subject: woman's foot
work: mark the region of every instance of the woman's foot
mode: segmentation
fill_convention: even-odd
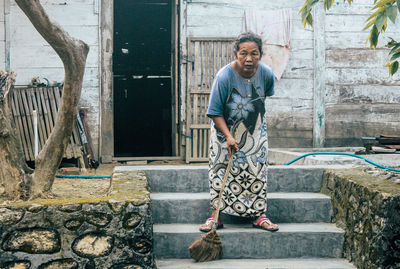
[[[204,224],[200,225],[199,230],[203,232],[207,232],[211,231],[215,222],[215,218],[208,218]],[[221,229],[223,228],[223,224],[219,221],[218,220],[217,229]]]
[[[260,217],[253,223],[253,227],[269,231],[277,231],[279,230],[279,226],[278,225],[271,222],[268,218],[264,217]]]

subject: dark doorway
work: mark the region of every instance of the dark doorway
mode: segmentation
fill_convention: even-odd
[[[171,65],[172,37],[172,5],[171,0],[114,0],[114,52],[113,56],[114,92],[114,156],[120,157],[172,156],[172,102],[173,98]]]

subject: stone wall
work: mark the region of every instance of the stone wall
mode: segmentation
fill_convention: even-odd
[[[145,174],[138,172],[124,172],[113,175],[111,187],[106,197],[98,197],[90,199],[48,200],[38,200],[28,203],[11,204],[0,208],[0,268],[65,269],[81,268],[88,269],[100,268],[121,269],[141,269],[154,268],[152,219],[150,201]]]
[[[400,184],[393,182],[378,175],[372,175],[359,168],[360,169],[336,170],[327,170],[323,176],[322,191],[331,196],[335,222],[346,231],[344,247],[344,256],[352,261],[357,268],[364,269],[383,268],[388,269],[400,267]]]

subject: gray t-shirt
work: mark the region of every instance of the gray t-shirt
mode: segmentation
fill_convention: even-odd
[[[220,116],[224,117],[224,113],[227,100],[232,89],[236,89],[242,97],[252,97],[252,89],[255,89],[260,97],[272,96],[274,93],[274,76],[272,70],[265,64],[259,61],[256,73],[250,78],[245,78],[239,75],[233,67],[231,63],[219,70],[213,82],[211,94],[207,114],[208,117],[216,116]]]

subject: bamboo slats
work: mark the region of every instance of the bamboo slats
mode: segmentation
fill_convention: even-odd
[[[233,38],[188,38],[188,56],[189,62],[187,66],[187,112],[186,149],[186,162],[208,161],[208,151],[210,131],[210,120],[206,115],[211,90],[213,81],[216,74],[221,68],[233,60]]]
[[[55,124],[58,110],[61,100],[62,88],[56,87],[24,87],[22,88],[15,88],[12,97],[11,107],[13,118],[24,152],[26,161],[34,161],[34,129],[33,110],[36,110],[38,121],[38,143],[39,151],[41,150],[50,134]],[[75,158],[82,158],[82,145],[77,127],[78,126],[74,125],[73,132],[64,155],[64,158],[70,159]]]

